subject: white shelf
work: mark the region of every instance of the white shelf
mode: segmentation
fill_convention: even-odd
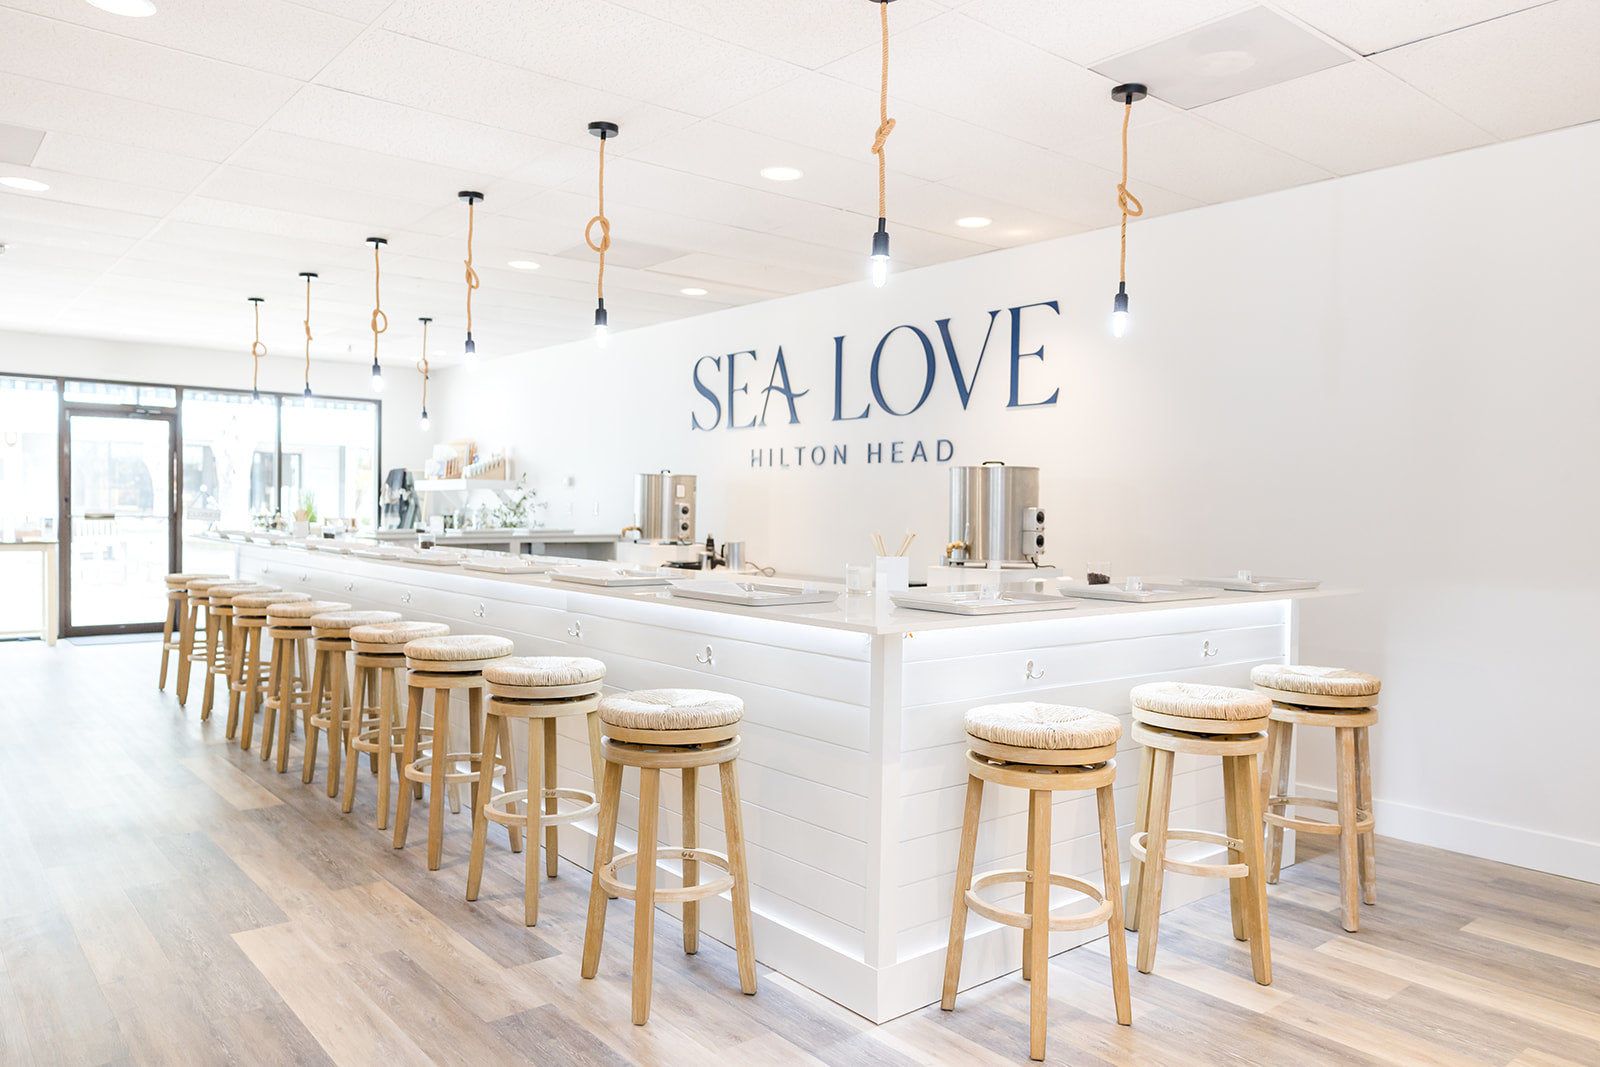
[[[513,480],[508,478],[456,478],[454,479],[418,479],[414,481],[414,489],[418,492],[449,491],[464,491],[478,488],[489,489],[508,487],[514,484]]]

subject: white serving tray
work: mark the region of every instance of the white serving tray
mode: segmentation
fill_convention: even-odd
[[[669,579],[650,571],[602,567],[556,567],[549,572],[552,579],[565,582],[606,587],[620,587],[662,585],[671,584]]]
[[[831,603],[837,599],[839,592],[814,591],[808,592],[797,587],[753,582],[713,581],[683,581],[672,583],[670,596],[745,606],[758,607]]]
[[[373,547],[351,548],[351,555],[361,558],[391,561],[403,558],[406,553],[401,549],[373,546]]]
[[[1048,611],[1070,610],[1076,606],[1059,595],[1014,589],[1005,589],[996,594],[985,595],[982,590],[956,589],[945,591],[910,591],[890,594],[892,601],[898,607],[926,611],[972,616]]]
[[[534,561],[522,562],[515,560],[500,560],[484,558],[478,559],[463,560],[460,565],[465,569],[489,573],[508,574],[542,574],[551,570],[554,565]]]
[[[1062,582],[1058,587],[1060,594],[1067,597],[1134,603],[1149,603],[1213,598],[1218,595],[1218,590],[1199,586],[1153,582],[1146,582],[1143,589],[1137,592],[1127,591],[1120,582],[1096,585]]]
[[[1209,587],[1232,591],[1251,592],[1274,592],[1315,589],[1321,585],[1321,579],[1303,579],[1280,577],[1256,577],[1251,580],[1236,578],[1184,578],[1184,583],[1192,586]]]
[[[419,550],[390,557],[401,562],[414,563],[436,566],[459,566],[466,557],[460,553],[452,551],[424,550]]]

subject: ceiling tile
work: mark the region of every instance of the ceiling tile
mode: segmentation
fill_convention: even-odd
[[[1276,6],[1362,54],[1370,54],[1446,33],[1544,3],[1550,0],[1450,0],[1444,3],[1425,0],[1392,0],[1382,3],[1351,3],[1347,0],[1273,0]]]
[[[1036,0],[971,0],[958,8],[961,14],[1083,66],[1158,42],[1211,20],[1250,7],[1254,0],[1120,0],[1116,4],[1040,3]]]
[[[261,122],[289,98],[299,83],[289,79],[6,8],[0,6],[0,72],[67,84],[75,87],[188,112],[242,122]]]
[[[252,127],[243,123],[215,119],[50,82],[0,73],[0,114],[7,120],[51,132],[77,134],[119,144],[168,151],[193,158],[221,161],[249,137]]]
[[[1506,139],[1600,119],[1600,4],[1590,0],[1557,0],[1549,4],[1377,55],[1373,61],[1476,124]]]
[[[0,163],[27,166],[33,164],[44,137],[44,131],[30,128],[0,123]]]
[[[433,209],[432,205],[416,201],[381,197],[372,193],[335,187],[326,182],[259,172],[224,164],[197,189],[197,196],[294,212],[315,218],[360,223],[377,235],[386,235],[389,230],[403,228]]]
[[[158,18],[130,18],[110,14],[87,3],[52,0],[7,0],[6,6],[177,51],[304,80],[312,76],[358,34],[366,23],[282,0],[251,0],[247,3],[229,3],[216,0],[161,0]]]
[[[0,223],[9,228],[15,224],[32,222],[101,234],[138,238],[150,232],[160,221],[148,215],[67,202],[49,197],[12,192],[0,186]]]
[[[843,275],[833,276],[779,265],[759,265],[731,258],[702,253],[694,253],[660,265],[661,271],[704,279],[709,283],[756,287],[774,293],[804,292],[827,287],[854,279]]]
[[[192,190],[216,167],[212,161],[189,158],[173,152],[140,148],[53,130],[45,140],[35,163],[39,168],[87,177],[115,176],[121,182],[180,192]]]
[[[1202,107],[1195,113],[1246,136],[1338,174],[1349,174],[1443,154],[1491,142],[1492,136],[1370,63],[1352,63]]]

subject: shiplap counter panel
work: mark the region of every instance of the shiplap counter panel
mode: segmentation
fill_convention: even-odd
[[[740,774],[759,960],[878,1022],[938,1000],[965,787],[963,714],[978,703],[1031,699],[1082,705],[1119,715],[1124,725],[1115,791],[1124,872],[1140,761],[1129,732],[1128,689],[1147,680],[1187,680],[1246,686],[1251,665],[1292,658],[1297,598],[1233,598],[1130,609],[1118,605],[1022,619],[961,620],[915,613],[873,616],[856,600],[825,616],[706,607],[664,597],[658,590],[600,590],[545,580],[359,559],[346,555],[241,544],[238,572],[321,597],[450,624],[454,632],[504,634],[523,655],[589,655],[606,662],[608,691],[674,686],[718,689],[746,701]],[[1093,794],[1061,794],[1053,807],[1053,868],[1097,882],[1099,855]],[[978,848],[978,869],[1023,866],[1025,796],[987,785]],[[1219,761],[1180,755],[1175,766],[1172,824],[1220,831],[1223,817]],[[1017,968],[1021,934],[972,916],[962,978],[964,988]],[[587,734],[580,721],[559,720],[558,782],[564,787],[591,788]],[[717,775],[699,776],[703,847],[725,848]],[[680,841],[680,781],[669,771],[661,787],[663,841]],[[592,859],[593,820],[561,836],[563,857],[587,871]],[[637,826],[637,778],[625,775],[618,847],[632,849]],[[1172,877],[1163,901],[1170,908],[1222,887],[1221,881]],[[701,908],[706,932],[731,942],[730,908],[719,898]],[[1053,952],[1096,936],[1087,932],[1052,934]],[[1059,914],[1086,906],[1058,890]],[[1174,850],[1210,859],[1208,845]],[[669,883],[679,875],[675,862],[661,861]],[[514,739],[521,761],[526,737],[517,725]],[[1020,901],[1020,887],[996,901]]]

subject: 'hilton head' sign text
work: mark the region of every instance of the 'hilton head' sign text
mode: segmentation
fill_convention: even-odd
[[[940,372],[941,353],[962,412],[967,410],[1001,315],[1008,316],[1008,410],[1055,405],[1059,388],[1042,397],[1038,383],[1025,381],[1028,360],[1044,361],[1044,347],[1023,351],[1024,316],[1035,308],[1060,313],[1054,300],[989,311],[987,329],[974,357],[968,349],[965,363],[951,334],[951,318],[936,319],[933,332],[909,323],[895,326],[878,339],[865,375],[846,373],[846,335],[835,336],[831,399],[792,376],[781,345],[769,363],[754,349],[702,357],[692,366],[692,384],[699,397],[690,418],[693,431],[744,430],[804,424],[802,413],[815,416],[824,398],[831,400],[831,423],[850,423],[880,417],[904,418],[921,410],[945,375]],[[854,452],[848,443],[813,443],[751,448],[751,467],[766,468],[842,465],[855,458],[870,464],[950,462],[955,450],[952,440],[940,438],[932,440],[884,440],[860,443]],[[884,358],[887,351],[891,365],[913,369],[892,379]],[[896,353],[911,353],[910,359],[893,360]]]

